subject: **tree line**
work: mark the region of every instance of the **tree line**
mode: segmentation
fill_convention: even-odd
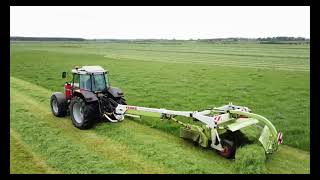
[[[81,38],[73,38],[57,37],[20,37],[16,36],[14,37],[10,37],[10,40],[13,41],[85,41],[85,39]]]
[[[90,39],[79,38],[57,37],[23,37],[15,36],[10,38],[11,41],[93,41],[114,42],[131,42],[135,43],[140,42],[140,43],[147,42],[176,42],[191,41],[195,41],[213,43],[225,43],[242,42],[246,42],[267,43],[280,43],[284,42],[285,43],[296,42],[309,43],[310,40],[302,37],[291,37],[281,36],[275,37],[253,38],[226,38],[194,39],[185,40],[167,39]]]

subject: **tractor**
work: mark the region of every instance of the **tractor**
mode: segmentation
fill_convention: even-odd
[[[124,94],[122,90],[116,87],[112,87],[109,81],[108,72],[100,66],[84,66],[80,68],[76,66],[72,71],[72,82],[66,82],[64,86],[64,93],[60,92],[56,92],[52,94],[50,102],[52,112],[55,116],[59,117],[63,117],[70,113],[71,120],[74,126],[80,129],[87,129],[91,128],[96,120],[100,119],[103,117],[112,122],[117,122],[113,113],[118,104],[126,105],[126,101],[124,98]],[[62,78],[66,78],[67,72],[62,72]]]

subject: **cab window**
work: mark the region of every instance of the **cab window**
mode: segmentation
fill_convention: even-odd
[[[91,86],[91,75],[83,74],[81,74],[80,77],[80,89],[83,89],[91,91],[92,87]]]
[[[106,88],[106,82],[104,74],[97,74],[93,76],[94,78],[94,86],[93,91],[104,91]]]
[[[73,74],[73,87],[78,88],[79,88],[80,77],[79,74]]]

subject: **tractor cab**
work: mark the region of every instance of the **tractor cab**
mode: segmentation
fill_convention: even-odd
[[[97,93],[104,93],[110,90],[109,78],[108,77],[108,72],[100,66],[84,66],[80,68],[76,67],[71,71],[72,73],[72,78],[71,82],[67,82],[64,87],[65,91],[66,99],[70,100],[75,92],[86,91],[92,92],[96,94]],[[65,78],[66,76],[66,72],[63,72],[61,77]]]
[[[89,91],[96,93],[105,91],[110,87],[109,84],[108,74],[106,70],[105,70],[100,66],[83,66],[82,68],[78,68],[72,69],[73,79],[71,85],[74,89],[79,89]]]

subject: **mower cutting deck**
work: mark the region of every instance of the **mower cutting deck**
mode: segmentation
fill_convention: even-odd
[[[282,142],[282,134],[277,132],[277,130],[269,120],[262,116],[252,113],[249,108],[242,106],[237,106],[230,103],[227,105],[202,111],[179,111],[163,109],[143,107],[127,105],[122,91],[118,88],[110,86],[108,75],[107,71],[99,66],[84,66],[81,68],[76,67],[72,72],[73,77],[71,82],[67,82],[64,87],[66,93],[56,92],[52,94],[50,103],[52,112],[56,117],[63,117],[69,112],[74,126],[80,129],[86,129],[91,128],[94,123],[97,119],[104,118],[109,121],[114,123],[124,120],[124,116],[138,118],[142,115],[153,116],[155,115],[160,118],[175,121],[181,125],[180,133],[180,137],[191,140],[206,148],[210,147],[218,151],[219,154],[228,158],[233,157],[238,146],[239,131],[245,128],[255,126],[261,129],[258,140],[262,145],[267,154],[274,152]],[[181,116],[194,119],[193,120],[199,121],[204,125],[187,124],[174,118],[177,116]],[[66,78],[66,72],[63,72],[62,78]]]

